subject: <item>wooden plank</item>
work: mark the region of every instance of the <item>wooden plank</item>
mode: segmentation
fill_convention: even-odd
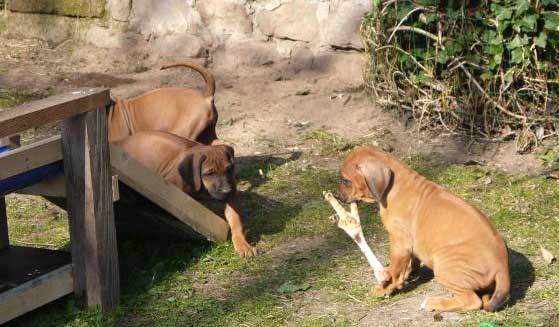
[[[8,230],[7,219],[6,204],[5,199],[4,197],[0,197],[0,251],[9,247],[9,241]]]
[[[25,188],[16,191],[15,193],[22,194],[52,197],[66,198],[66,188],[64,175],[60,175],[53,178],[48,179],[41,182]]]
[[[72,265],[66,265],[62,267],[0,294],[0,324],[2,324],[63,296],[71,293],[73,289],[72,272]]]
[[[66,188],[64,175],[60,175],[53,178],[48,179],[36,184],[22,189],[14,192],[20,194],[34,195],[48,197],[66,198]],[[113,202],[118,201],[120,196],[118,186],[118,176],[113,175],[111,181]]]
[[[0,252],[0,293],[29,281],[72,262],[70,253],[61,251],[13,245],[10,245],[10,247]]]
[[[216,215],[198,202],[174,186],[166,183],[164,179],[157,175],[128,156],[126,153],[116,146],[110,144],[111,160],[113,172],[119,175],[119,179],[128,186],[132,188],[189,226],[212,242],[223,242],[227,240],[229,231],[229,227],[225,220]]]
[[[9,152],[1,153],[0,158],[0,180],[8,178],[30,170],[36,168],[43,166],[47,164],[62,160],[61,141],[60,136],[55,136],[50,138],[25,146],[16,149]]]
[[[62,125],[62,142],[66,180],[67,203],[70,225],[72,256],[74,263],[74,289],[78,296],[85,295],[86,305],[91,306],[99,306],[103,310],[115,309],[118,304],[119,292],[119,280],[118,259],[112,199],[109,150],[107,141],[108,137],[105,107],[65,120]]]
[[[48,123],[60,121],[78,114],[84,113],[99,108],[103,108],[111,103],[110,94],[108,89],[92,88],[94,89],[85,89],[68,92],[43,99],[27,103],[17,107],[5,110],[0,112],[0,137],[9,136],[26,130],[31,128],[40,126]]]

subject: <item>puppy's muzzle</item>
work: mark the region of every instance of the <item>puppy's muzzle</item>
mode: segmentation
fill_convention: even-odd
[[[210,193],[211,196],[218,200],[224,201],[229,199],[233,197],[236,192],[235,188],[228,186],[229,187],[224,187]]]

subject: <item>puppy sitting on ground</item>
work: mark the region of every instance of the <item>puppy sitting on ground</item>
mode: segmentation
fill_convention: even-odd
[[[226,203],[224,215],[231,229],[233,245],[236,251],[242,256],[252,256],[256,254],[256,249],[249,245],[244,236],[240,212],[237,201],[234,171],[234,149],[225,145],[205,145],[165,132],[146,131],[136,133],[125,139],[115,143],[134,159],[164,178],[168,182],[173,184],[186,193],[198,199],[215,199]]]
[[[374,288],[374,292],[379,295],[389,295],[396,289],[401,289],[410,272],[419,266],[419,261],[434,271],[434,279],[453,293],[453,297],[428,297],[421,306],[427,310],[450,311],[465,311],[483,308],[488,311],[495,311],[501,307],[509,295],[510,283],[507,248],[504,241],[484,214],[446,189],[428,180],[396,159],[391,155],[373,147],[363,146],[354,150],[342,164],[341,171],[343,182],[338,188],[337,197],[344,202],[362,201],[379,203],[381,220],[389,235],[390,245],[390,265],[388,269],[391,279],[387,282]]]

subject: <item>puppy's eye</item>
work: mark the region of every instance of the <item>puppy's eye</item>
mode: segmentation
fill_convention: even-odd
[[[207,176],[214,176],[215,174],[215,172],[213,171],[209,171],[204,174]]]
[[[351,183],[349,180],[345,179],[344,178],[342,182],[345,186],[349,186]]]

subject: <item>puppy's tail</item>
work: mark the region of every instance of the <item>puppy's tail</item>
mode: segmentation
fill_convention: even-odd
[[[166,65],[160,68],[163,70],[164,69],[181,66],[190,68],[196,71],[201,74],[204,79],[206,83],[203,93],[204,97],[213,97],[215,92],[215,80],[213,75],[205,68],[200,65],[187,61],[182,61]]]
[[[495,281],[495,289],[490,299],[488,295],[482,296],[483,308],[486,311],[493,312],[499,310],[507,300],[510,292],[510,276],[507,268],[504,272],[502,271],[496,274]]]

